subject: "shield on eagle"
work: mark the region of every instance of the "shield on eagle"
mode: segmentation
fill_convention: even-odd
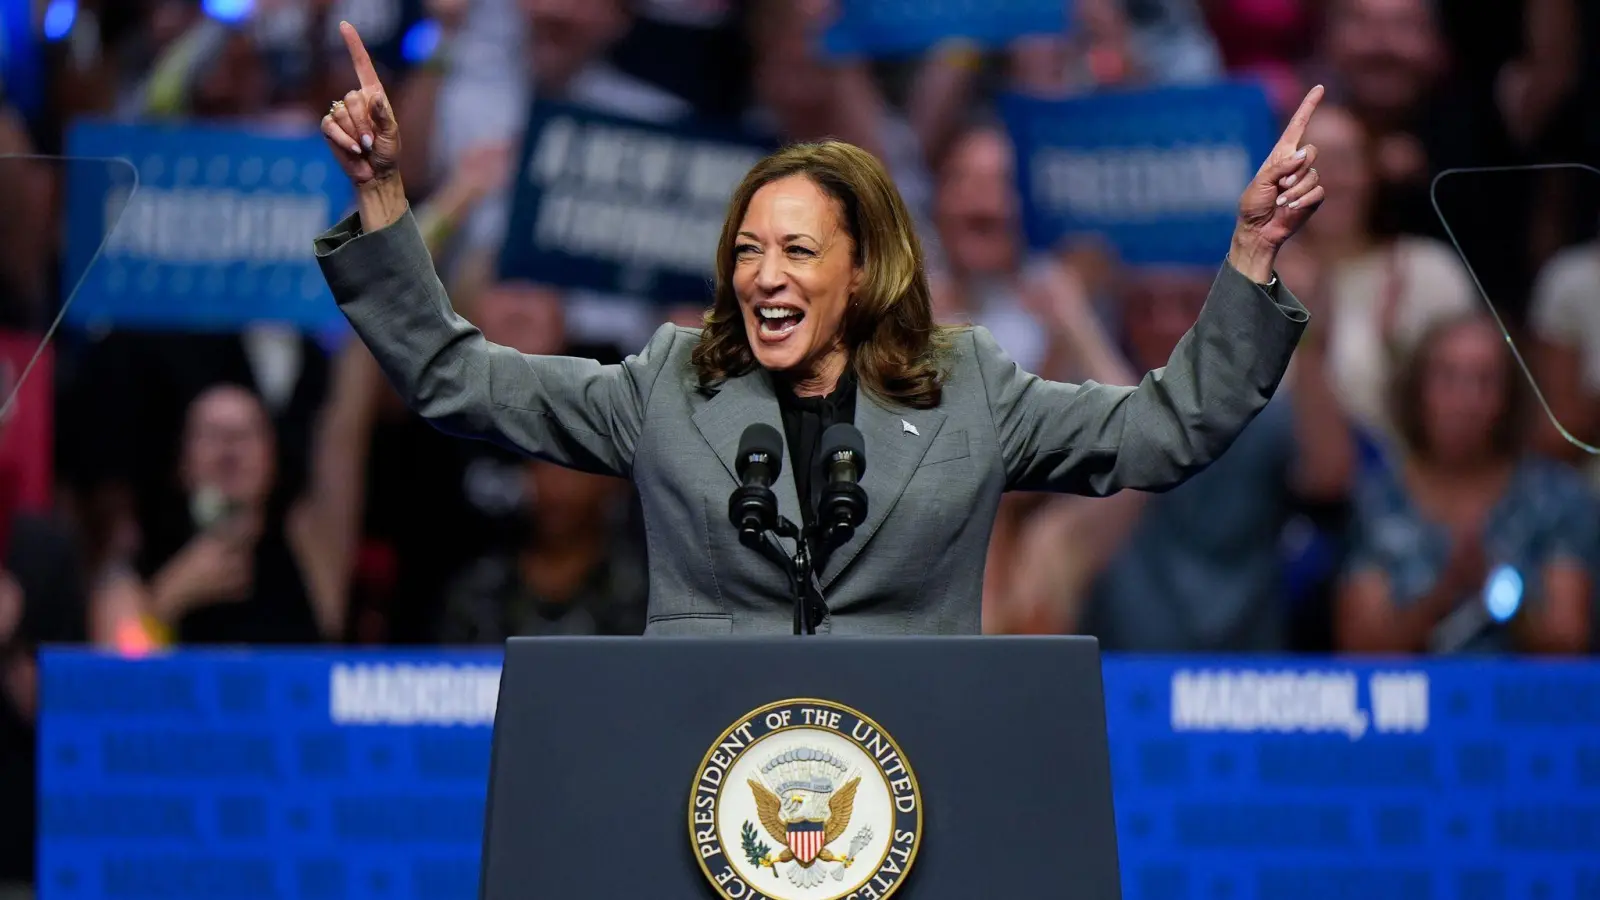
[[[826,842],[826,830],[824,821],[789,821],[786,831],[787,838],[786,843],[797,860],[804,865],[812,863],[821,852]]]

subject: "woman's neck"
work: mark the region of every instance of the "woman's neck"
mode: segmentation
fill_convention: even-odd
[[[808,374],[788,379],[790,388],[798,397],[811,397],[826,396],[835,390],[846,371],[848,360],[848,352],[842,347],[837,347],[812,366]]]

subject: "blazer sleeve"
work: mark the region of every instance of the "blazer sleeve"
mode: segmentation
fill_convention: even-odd
[[[1179,342],[1165,367],[1148,373],[1136,387],[1051,382],[1024,371],[1004,354],[986,329],[973,329],[975,349],[998,435],[1010,489],[1106,496],[1126,488],[1157,492],[1173,488],[1220,456],[1273,396],[1309,318],[1308,310],[1280,284],[1269,289],[1253,282],[1225,262],[1193,327]]]
[[[349,217],[316,240],[316,257],[338,305],[410,408],[437,427],[452,434],[491,441],[536,458],[585,471],[626,477],[630,474],[650,392],[670,356],[677,329],[667,324],[657,331],[644,351],[620,364],[606,366],[589,359],[529,355],[487,341],[478,329],[454,312],[410,211],[401,220],[379,231],[362,234],[357,216]]]

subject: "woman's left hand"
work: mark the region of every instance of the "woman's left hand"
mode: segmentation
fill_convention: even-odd
[[[1309,92],[1291,119],[1277,144],[1241,196],[1237,240],[1244,239],[1275,252],[1307,221],[1325,197],[1314,165],[1318,154],[1315,146],[1301,144],[1307,125],[1324,95],[1323,87],[1318,85]]]

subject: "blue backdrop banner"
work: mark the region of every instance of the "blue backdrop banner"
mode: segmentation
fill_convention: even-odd
[[[770,148],[747,137],[698,126],[671,127],[605,115],[568,106],[539,102],[534,105],[523,147],[508,229],[500,260],[500,277],[566,287],[647,297],[666,303],[707,303],[710,299],[714,257],[730,196],[747,172]]]
[[[1498,662],[1355,665],[1316,660],[1113,659],[1104,666],[1124,892],[1129,900],[1589,900],[1600,897],[1600,665]],[[40,900],[416,898],[475,898],[492,719],[498,683],[499,652],[426,654],[184,653],[140,662],[61,652],[44,656],[39,744]]]
[[[824,51],[839,56],[896,56],[921,52],[951,38],[967,39],[989,48],[1000,47],[1021,36],[1065,34],[1069,23],[1069,0],[840,0],[838,19],[823,36]]]
[[[1012,96],[1002,100],[1002,113],[1016,146],[1018,181],[1029,243],[1036,249],[1052,249],[1064,239],[1083,234],[1102,234],[1129,264],[1217,265],[1227,252],[1241,192],[1278,139],[1274,118],[1264,92],[1256,85],[1230,84],[1215,86],[1104,94],[1054,101]]]
[[[231,128],[82,122],[73,126],[66,141],[69,155],[88,159],[68,163],[66,284],[84,279],[65,319],[76,327],[118,326],[200,330],[232,330],[254,321],[276,321],[320,329],[342,320],[314,258],[313,239],[346,212],[354,193],[318,134],[290,137]],[[123,157],[137,168],[140,184],[130,199],[114,168],[92,160]],[[106,245],[101,260],[89,266],[103,237]]]

